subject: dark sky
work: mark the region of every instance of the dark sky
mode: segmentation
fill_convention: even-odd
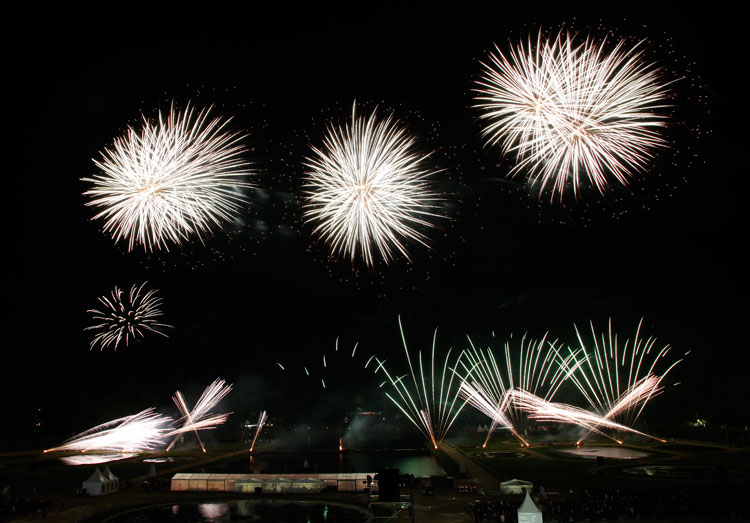
[[[741,288],[746,263],[739,253],[747,238],[740,212],[741,136],[735,104],[746,93],[733,72],[738,37],[718,14],[685,12],[602,18],[602,25],[620,34],[649,39],[648,55],[686,78],[676,84],[677,117],[669,133],[676,146],[627,190],[615,190],[605,198],[588,190],[564,208],[539,199],[518,180],[506,179],[513,160],[481,145],[471,90],[486,48],[573,19],[568,15],[519,14],[476,16],[468,12],[459,16],[345,21],[329,20],[320,25],[254,23],[245,35],[161,39],[100,31],[40,32],[21,56],[23,94],[30,110],[21,125],[23,163],[21,193],[12,195],[22,227],[15,249],[21,267],[8,276],[12,314],[6,329],[4,384],[14,395],[4,397],[18,417],[10,429],[24,435],[27,413],[42,407],[56,423],[80,428],[151,406],[167,406],[175,389],[197,391],[218,375],[238,385],[245,410],[259,410],[269,403],[304,398],[306,410],[351,395],[353,382],[368,398],[378,396],[379,379],[361,369],[365,355],[377,353],[402,363],[396,316],[402,315],[412,347],[428,348],[433,327],[440,326],[439,348],[462,347],[465,335],[545,333],[573,342],[573,324],[594,320],[602,329],[610,316],[623,337],[631,335],[642,316],[648,333],[692,355],[673,374],[682,384],[658,400],[662,409],[674,402],[680,415],[748,416],[739,398],[745,392],[741,381],[747,367]],[[258,168],[250,209],[213,238],[155,255],[127,251],[102,233],[82,195],[87,186],[79,180],[96,172],[91,160],[143,112],[151,117],[171,103],[215,104],[218,115],[234,116],[234,127],[248,132],[249,156]],[[326,245],[316,243],[300,219],[301,159],[320,140],[326,121],[346,118],[355,99],[367,109],[392,110],[419,135],[441,173],[435,181],[444,198],[440,228],[432,233],[432,251],[414,247],[414,265],[402,260],[370,270],[353,270],[348,260],[326,260]],[[154,336],[116,351],[89,351],[88,309],[115,285],[125,287],[146,281],[161,292],[166,321],[174,326],[167,341]],[[345,352],[358,340],[361,360],[339,358],[326,373],[345,373],[348,381],[325,391],[304,381],[300,366],[319,367],[323,352],[331,356],[337,335]],[[600,34],[599,17],[577,18],[575,28]]]

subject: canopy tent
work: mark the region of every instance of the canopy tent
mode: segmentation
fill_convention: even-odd
[[[543,519],[542,514],[538,507],[534,503],[529,494],[527,489],[525,496],[525,498],[518,510],[518,523],[543,523]]]
[[[525,491],[527,492],[533,488],[533,484],[527,481],[516,479],[510,479],[512,480],[505,481],[501,483],[501,488],[504,493],[509,494],[521,494]]]
[[[102,474],[110,483],[110,491],[115,491],[119,490],[119,478],[112,473],[108,466],[105,466],[105,468],[102,472]]]
[[[82,482],[82,488],[91,496],[97,496],[110,493],[116,491],[119,485],[119,481],[107,468],[108,475],[102,474],[98,467],[97,467],[90,477]],[[115,480],[110,479],[109,474],[113,479]]]

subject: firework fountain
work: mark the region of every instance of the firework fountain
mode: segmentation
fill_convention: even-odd
[[[268,418],[266,411],[261,411],[257,424],[257,427],[251,445],[249,452],[253,453],[254,446],[259,435]]]
[[[670,361],[668,357],[673,350],[670,345],[658,346],[656,338],[650,337],[644,339],[641,335],[643,319],[639,321],[634,338],[621,341],[613,330],[612,322],[610,318],[607,332],[598,333],[595,328],[593,322],[590,322],[590,336],[584,336],[578,328],[574,326],[579,346],[576,350],[569,348],[569,357],[562,363],[573,382],[589,404],[604,420],[617,420],[621,425],[633,426],[648,402],[663,391],[662,383],[667,374],[682,360]],[[583,441],[589,434],[585,434],[578,442]],[[656,372],[659,367],[663,368],[663,372]]]
[[[232,385],[226,385],[224,380],[218,378],[206,388],[193,409],[189,410],[182,394],[178,389],[173,397],[175,403],[182,416],[178,421],[183,421],[183,427],[173,431],[169,435],[176,435],[166,450],[169,451],[174,446],[180,434],[187,432],[194,432],[203,452],[207,452],[197,431],[214,429],[226,421],[230,413],[220,414],[211,414],[211,410],[232,390]]]
[[[466,402],[458,398],[460,379],[456,378],[455,367],[457,362],[453,362],[454,368],[449,368],[451,351],[447,353],[442,368],[436,367],[435,354],[437,328],[434,332],[430,365],[426,375],[421,351],[418,352],[418,371],[413,363],[407,345],[402,324],[399,316],[399,327],[403,345],[410,371],[411,381],[408,374],[394,377],[386,370],[385,362],[375,358],[378,363],[375,372],[383,371],[387,379],[382,385],[389,382],[395,391],[393,395],[386,391],[386,396],[392,401],[414,426],[418,428],[437,450]]]
[[[463,351],[460,395],[469,403],[491,419],[491,426],[484,443],[484,448],[497,427],[509,429],[523,445],[530,445],[521,435],[526,427],[527,415],[525,411],[516,408],[508,393],[516,388],[536,394],[541,394],[545,401],[552,398],[575,366],[572,362],[573,354],[564,359],[560,354],[557,340],[550,341],[547,333],[540,340],[530,339],[524,334],[521,338],[517,353],[518,357],[514,359],[510,341],[504,344],[504,356],[500,363],[490,349],[478,349],[470,337],[467,337],[471,348]]]
[[[67,440],[60,446],[44,450],[45,453],[59,451],[99,452],[110,452],[127,453],[151,451],[163,445],[166,438],[170,435],[172,419],[156,413],[154,408],[150,408],[133,415],[120,418],[96,426]]]

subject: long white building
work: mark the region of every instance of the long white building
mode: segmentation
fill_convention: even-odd
[[[318,493],[328,489],[334,489],[339,492],[362,492],[368,489],[368,476],[372,479],[369,487],[373,492],[377,491],[377,483],[374,479],[376,473],[332,473],[310,474],[227,474],[205,473],[176,473],[171,480],[171,491],[215,491],[222,492],[286,494]]]

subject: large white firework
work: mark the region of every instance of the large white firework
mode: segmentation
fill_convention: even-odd
[[[559,33],[555,38],[545,38],[540,31],[535,41],[531,38],[503,53],[496,45],[496,52],[490,52],[478,83],[476,101],[485,125],[482,134],[490,144],[499,144],[505,153],[515,153],[518,161],[510,173],[526,172],[530,184],[539,186],[540,194],[551,186],[551,198],[562,198],[569,181],[576,196],[584,178],[602,193],[606,191],[612,178],[625,185],[635,173],[645,170],[653,158],[656,150],[668,145],[658,128],[665,126],[669,94],[668,83],[662,82],[660,69],[645,59],[642,42],[632,47],[623,39],[611,45],[606,41],[596,42],[589,38],[577,42],[575,35]]]
[[[427,155],[417,149],[415,137],[391,114],[381,119],[375,111],[365,116],[357,116],[355,105],[352,111],[352,121],[342,126],[329,125],[322,149],[312,146],[313,154],[306,162],[306,208],[304,215],[307,222],[315,222],[314,233],[328,242],[334,255],[346,254],[353,260],[358,253],[368,266],[374,263],[373,244],[385,262],[389,262],[397,251],[409,258],[405,244],[407,240],[427,245],[428,238],[421,229],[433,226],[429,220],[434,214],[436,195],[430,188],[428,178],[435,173],[426,166]]]
[[[147,251],[168,249],[168,243],[180,244],[193,234],[201,238],[214,226],[233,220],[245,200],[242,189],[248,186],[249,164],[241,157],[246,148],[241,142],[245,135],[227,130],[230,119],[209,118],[211,107],[198,111],[188,105],[183,112],[172,106],[167,116],[160,112],[156,123],[143,116],[140,129],[129,127],[125,135],[115,139],[111,148],[105,148],[100,159],[93,162],[102,172],[84,180],[95,186],[83,193],[90,198],[87,205],[102,209],[95,217],[105,219],[104,230],[112,235],[114,241],[127,240],[129,251],[138,243]]]
[[[162,300],[155,289],[144,291],[147,281],[139,286],[133,285],[129,293],[124,293],[117,285],[109,296],[98,297],[101,307],[86,311],[92,314],[94,324],[83,329],[97,331],[90,344],[90,350],[98,344],[102,350],[111,346],[116,350],[120,343],[124,341],[127,347],[131,339],[137,340],[144,337],[147,332],[151,332],[167,337],[162,329],[172,327],[160,321],[163,315],[161,309]]]

